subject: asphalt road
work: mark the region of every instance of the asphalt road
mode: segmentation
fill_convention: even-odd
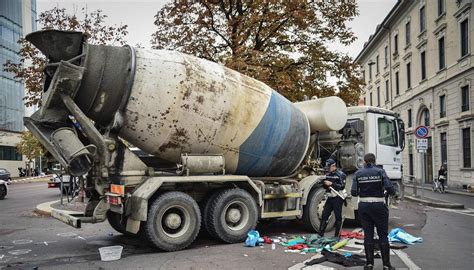
[[[311,257],[311,254],[303,255],[284,252],[284,248],[279,246],[273,251],[269,245],[259,248],[246,248],[241,244],[222,244],[210,239],[206,234],[201,235],[188,249],[172,253],[156,251],[142,240],[127,238],[114,231],[107,223],[87,224],[81,229],[75,229],[51,218],[36,216],[31,212],[38,203],[59,199],[59,191],[55,189],[47,189],[45,183],[11,185],[10,192],[6,200],[0,202],[0,268],[11,269],[75,269],[286,269]],[[391,219],[390,228],[401,227],[411,234],[424,237],[424,243],[411,246],[403,250],[416,265],[423,269],[472,269],[473,239],[472,228],[474,217],[465,212],[440,210],[426,207],[413,203],[403,202],[390,212]],[[283,236],[306,234],[300,223],[291,221],[265,223],[257,228],[262,235]],[[123,245],[124,249],[121,260],[113,262],[101,262],[98,248],[111,245]],[[402,260],[400,256],[392,255],[392,263],[398,268],[407,268],[408,263]],[[334,264],[324,262],[324,265],[343,269]],[[351,230],[356,227],[348,223],[345,228]]]

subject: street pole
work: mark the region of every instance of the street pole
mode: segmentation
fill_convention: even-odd
[[[40,154],[39,159],[39,175],[41,175],[42,171],[42,157]]]
[[[423,150],[422,157],[423,157],[422,160],[422,178],[420,182],[421,190],[421,198],[425,197],[424,196],[424,190],[423,186],[424,182],[423,182],[426,177],[426,158],[425,153]]]

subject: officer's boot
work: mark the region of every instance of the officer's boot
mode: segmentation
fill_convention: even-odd
[[[381,257],[382,257],[383,265],[383,269],[386,270],[391,270],[396,269],[390,265],[390,247],[389,243],[380,243]]]
[[[335,238],[339,238],[340,231],[342,223],[341,221],[336,221],[335,224],[335,232],[334,236]]]
[[[374,265],[374,244],[372,243],[364,243],[365,252],[366,260],[366,265],[364,266],[364,270],[372,270]]]
[[[320,237],[323,237],[325,232],[326,226],[327,228],[327,221],[321,221],[319,231],[319,233],[318,233]]]

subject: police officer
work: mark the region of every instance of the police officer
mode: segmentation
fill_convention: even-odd
[[[337,191],[345,190],[345,183],[346,175],[341,171],[337,169],[336,162],[332,159],[328,159],[326,162],[326,169],[329,171],[326,175],[326,179],[324,182],[324,186],[326,189],[326,196],[328,197],[324,206],[320,227],[319,234],[321,237],[324,236],[325,229],[326,229],[329,217],[333,211],[336,219],[335,226],[335,237],[338,237],[342,224],[342,208],[344,200],[337,195],[333,192],[331,192],[330,187]]]
[[[392,269],[390,262],[390,247],[388,241],[388,219],[389,215],[388,208],[385,204],[385,198],[384,190],[389,196],[396,193],[391,183],[384,170],[375,166],[376,159],[374,154],[368,152],[364,157],[364,167],[356,172],[353,181],[351,191],[352,196],[359,196],[359,200],[358,211],[364,232],[364,245],[367,263],[364,269],[373,269],[374,261],[374,225],[377,229],[377,233],[379,238],[380,247],[384,269]]]

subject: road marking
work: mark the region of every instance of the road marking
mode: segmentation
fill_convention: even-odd
[[[408,268],[408,269],[413,270],[421,270],[421,268],[416,265],[409,257],[406,253],[400,250],[392,250],[404,263]]]
[[[434,209],[442,211],[455,213],[464,215],[474,217],[474,209],[470,208],[464,209],[451,209],[443,208],[429,207],[427,208]]]

